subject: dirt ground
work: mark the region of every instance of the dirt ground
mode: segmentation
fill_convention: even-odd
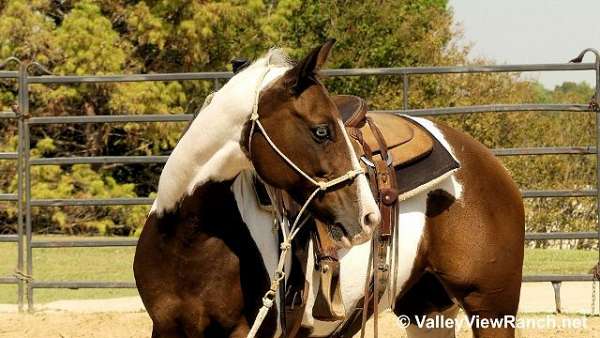
[[[18,314],[15,305],[0,305],[0,338],[125,338],[150,337],[151,322],[138,296],[121,298],[86,300],[66,300],[37,305],[35,314]],[[534,329],[517,330],[517,337],[532,338],[556,338],[560,337],[585,338],[600,338],[600,317],[583,317],[579,315],[562,315],[556,316],[548,314],[554,311],[554,298],[551,283],[530,283],[523,286],[521,297],[520,311],[524,313],[519,318],[538,320],[548,317],[559,322],[565,319],[572,318],[580,321],[585,318],[585,328],[577,329]],[[590,313],[591,283],[564,283],[562,290],[563,311],[571,313]],[[380,318],[380,338],[395,338],[406,337],[405,331],[399,325],[398,321],[393,314],[386,312]],[[464,338],[472,336],[467,326],[458,331],[457,337]],[[372,337],[372,326],[368,325],[368,337]],[[600,308],[600,304],[596,303],[596,309]],[[464,315],[460,314],[459,317],[464,319]]]
[[[5,338],[106,338],[125,338],[150,337],[151,323],[145,312],[125,313],[85,313],[63,312],[39,312],[34,314],[27,314],[5,313],[0,314],[0,337]],[[600,337],[600,318],[586,318],[587,324],[587,329],[552,329],[536,330],[530,329],[518,331],[517,337],[538,338],[556,338],[561,337],[584,338]],[[395,338],[406,337],[404,330],[399,327],[395,318],[392,314],[386,313],[381,316],[379,336],[385,338]],[[471,337],[469,329],[461,329],[458,337],[462,338]],[[530,318],[534,318],[539,316],[526,315]],[[567,316],[558,316],[557,318],[564,318]],[[373,331],[369,330],[369,338]]]
[[[130,313],[85,313],[63,312],[39,312],[32,314],[0,314],[0,337],[5,338],[106,338],[120,338],[149,337],[151,330],[151,322],[146,312]]]

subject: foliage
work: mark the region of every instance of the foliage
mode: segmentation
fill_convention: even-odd
[[[579,189],[596,189],[595,155],[548,155],[532,157],[515,157],[506,159],[505,163],[522,189],[562,189],[566,190]],[[550,113],[521,113],[513,119],[517,122],[511,126],[510,139],[516,146],[576,146],[587,147],[595,144],[595,113]],[[541,198],[526,200],[527,214],[525,230],[535,232],[566,231],[596,231],[596,203],[594,198]],[[593,95],[593,89],[587,83],[577,84],[567,82],[551,91],[539,89],[539,102],[556,103],[586,103]],[[564,242],[570,246],[591,248],[595,243],[591,240],[577,240]],[[552,243],[538,242],[535,245],[544,247]]]
[[[255,58],[273,46],[282,47],[296,59],[327,38],[334,37],[337,43],[328,66],[332,68],[433,66],[490,63],[487,59],[468,59],[468,47],[463,47],[461,33],[454,28],[452,11],[445,0],[346,1],[336,0],[226,1],[168,0],[100,0],[32,1],[0,1],[0,59],[13,55],[25,60],[37,60],[57,74],[107,74],[227,70],[232,58],[240,56]],[[567,83],[548,91],[538,83],[522,80],[515,74],[411,75],[408,102],[403,102],[403,82],[401,77],[353,77],[325,79],[331,92],[362,95],[375,109],[419,108],[501,103],[583,103],[589,100],[593,91],[588,85]],[[31,112],[34,116],[136,114],[170,114],[191,113],[200,107],[205,96],[215,88],[212,81],[148,82],[115,84],[35,85],[30,86]],[[182,130],[182,124],[128,124],[107,125],[67,125],[32,127],[32,156],[165,155],[174,147]],[[464,130],[490,147],[508,147],[594,144],[593,113],[485,113],[438,118],[443,122]],[[157,185],[159,165],[39,166],[32,169],[33,194],[35,198],[90,198],[150,196]],[[62,208],[34,208],[34,226],[37,231],[77,233],[84,231],[125,234],[133,232],[143,224],[146,207],[66,207]],[[503,162],[523,189],[563,188],[590,188],[594,186],[594,159],[590,156],[504,157]],[[595,222],[595,206],[591,198],[539,199],[527,201],[527,231],[590,230]],[[0,188],[2,192],[15,191],[15,163],[0,160]],[[16,100],[17,88],[14,81],[0,81],[0,108],[9,110]],[[0,122],[0,151],[15,150],[16,141],[14,124]],[[14,231],[15,208],[2,205],[0,209],[0,231]],[[590,246],[582,240],[575,245]]]

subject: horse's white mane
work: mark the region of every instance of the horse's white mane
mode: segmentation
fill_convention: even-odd
[[[282,49],[278,48],[271,48],[269,51],[263,58],[269,60],[269,64],[276,67],[290,67],[294,65],[294,63],[289,57]]]
[[[257,91],[260,91],[285,73],[293,64],[285,52],[278,48],[272,48],[263,56],[231,78],[223,87],[209,98],[200,112],[179,141],[166,163],[160,178],[156,199],[151,210],[159,215],[166,211],[171,210],[186,196],[191,195],[196,187],[210,180],[221,181],[233,178],[242,170],[252,168],[251,164],[241,149],[240,142],[243,127],[251,113]]]
[[[281,48],[271,48],[265,55],[256,60],[238,73],[229,80],[228,84],[237,84],[238,81],[248,83],[246,77],[248,73],[262,73],[268,68],[271,74],[265,78],[258,89],[262,90],[275,79],[284,74],[282,73],[271,71],[274,69],[282,69],[286,70],[294,66],[294,62],[289,57]]]

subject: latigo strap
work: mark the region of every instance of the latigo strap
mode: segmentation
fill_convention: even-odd
[[[364,337],[366,320],[370,315],[374,313],[374,337],[378,338],[378,305],[385,292],[390,280],[390,264],[388,254],[390,249],[393,230],[397,223],[397,200],[398,192],[395,172],[391,155],[388,150],[386,142],[381,132],[372,119],[366,116],[366,121],[377,141],[381,156],[374,157],[370,148],[362,136],[360,129],[352,126],[348,127],[349,133],[355,141],[359,143],[363,149],[362,162],[366,165],[368,177],[382,216],[382,222],[374,234],[373,238],[364,296],[355,309],[338,328],[331,337],[351,337],[361,329],[361,337]]]

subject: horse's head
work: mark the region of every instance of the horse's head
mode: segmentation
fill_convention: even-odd
[[[257,116],[264,131],[253,128],[248,136],[251,161],[260,177],[270,185],[288,192],[295,201],[301,205],[310,197],[317,187],[314,182],[327,182],[342,177],[341,182],[318,192],[308,207],[315,217],[325,223],[332,225],[331,230],[333,237],[346,247],[362,243],[370,238],[373,228],[379,224],[381,217],[364,174],[354,175],[361,169],[336,106],[332,101],[326,89],[318,79],[317,73],[328,57],[333,41],[329,41],[313,51],[262,90],[259,95]]]

